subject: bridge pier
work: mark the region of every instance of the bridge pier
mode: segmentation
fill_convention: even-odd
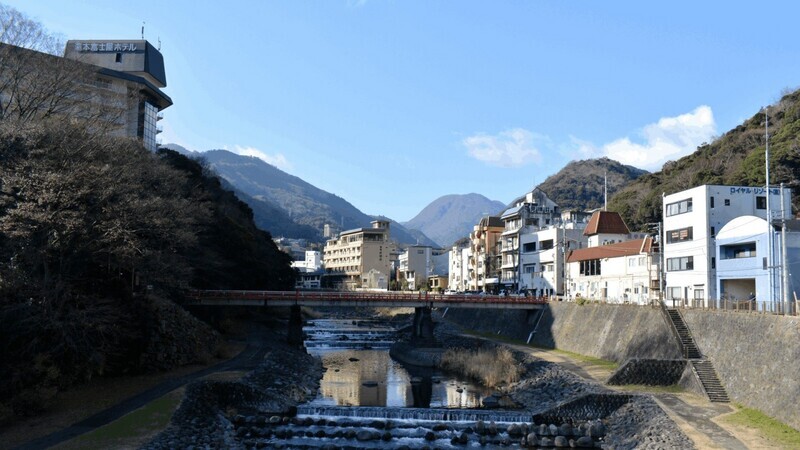
[[[433,339],[433,323],[431,315],[431,307],[416,307],[413,322],[413,337],[422,339],[431,340]]]
[[[302,320],[301,309],[299,305],[292,305],[290,308],[290,315],[288,325],[287,341],[290,345],[303,346],[303,341]]]

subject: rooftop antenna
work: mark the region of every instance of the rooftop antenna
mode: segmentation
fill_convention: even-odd
[[[160,35],[158,38],[158,46],[157,50],[159,51],[161,50],[161,46]]]
[[[141,39],[143,40],[145,39],[144,35],[145,21],[142,22],[141,33]]]

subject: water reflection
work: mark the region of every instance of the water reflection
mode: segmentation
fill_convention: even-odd
[[[352,349],[327,347],[319,341],[306,349],[313,355],[319,356],[327,369],[320,383],[320,394],[310,405],[325,406],[369,406],[443,408],[479,408],[481,398],[489,394],[487,390],[460,379],[444,374],[437,370],[404,366],[391,359],[387,349]],[[336,321],[325,321],[326,335],[331,328],[336,326]],[[309,326],[306,330],[310,337],[315,338],[314,328]],[[358,337],[351,334],[353,330],[347,330],[354,342],[360,341]],[[344,328],[349,322],[341,321]]]

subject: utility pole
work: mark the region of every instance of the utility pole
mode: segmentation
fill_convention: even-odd
[[[768,281],[768,296],[767,300],[771,303],[774,313],[775,309],[773,269],[773,233],[772,218],[770,200],[771,195],[770,188],[769,144],[768,117],[768,108],[765,108],[765,137],[766,141],[765,150],[766,206],[766,220],[768,224],[767,233],[768,240],[767,259]]]
[[[780,183],[780,188],[781,214],[781,254],[782,292],[783,314],[787,315],[791,313],[790,308],[789,285],[789,273],[786,236],[786,225],[784,205],[784,184]]]

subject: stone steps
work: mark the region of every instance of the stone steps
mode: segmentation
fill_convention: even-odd
[[[693,368],[699,379],[710,401],[717,402],[726,403],[730,401],[726,391],[722,385],[714,368],[711,361],[704,359],[695,342],[688,327],[683,320],[680,312],[676,309],[667,309],[668,316],[679,337],[684,356],[691,361]]]
[[[711,362],[707,360],[692,360],[691,363],[700,380],[711,402],[717,402],[726,403],[730,401],[726,391],[722,385]]]

